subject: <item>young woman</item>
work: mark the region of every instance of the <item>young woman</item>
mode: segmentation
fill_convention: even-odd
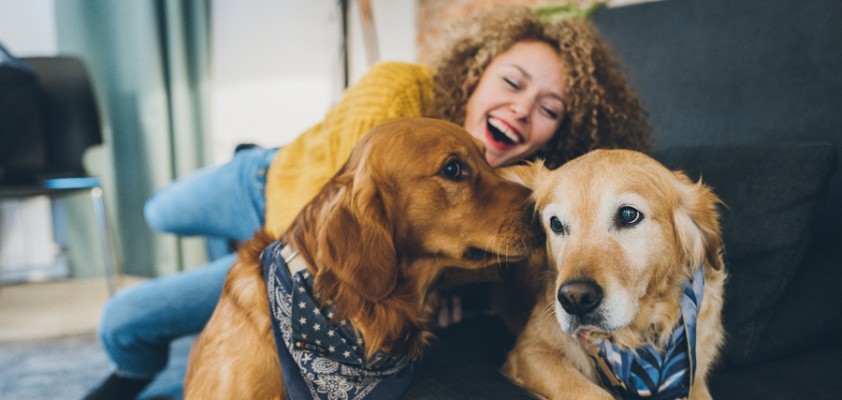
[[[543,23],[529,8],[502,6],[488,9],[462,24],[468,34],[457,36],[432,69],[421,65],[393,62],[376,65],[358,82],[346,90],[341,102],[329,111],[323,121],[301,134],[295,141],[279,149],[253,148],[235,153],[233,160],[224,166],[205,169],[163,188],[148,201],[145,211],[148,224],[154,229],[184,235],[201,235],[243,240],[260,228],[277,237],[296,214],[345,162],[355,144],[367,131],[384,120],[405,117],[438,117],[461,125],[485,145],[487,161],[496,168],[541,156],[551,168],[595,148],[618,147],[646,150],[649,144],[648,119],[633,90],[628,86],[610,49],[589,22],[576,18]],[[168,364],[170,342],[180,337],[198,333],[208,320],[218,300],[226,274],[236,256],[228,255],[199,268],[151,280],[123,290],[106,304],[98,335],[118,370],[89,395],[89,399],[133,398]],[[452,315],[440,321],[445,325],[455,319]]]

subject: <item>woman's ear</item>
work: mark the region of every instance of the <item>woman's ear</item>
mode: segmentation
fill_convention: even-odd
[[[720,228],[718,206],[723,203],[710,189],[700,181],[694,184],[687,176],[680,172],[675,172],[680,199],[680,203],[675,212],[674,219],[676,235],[684,253],[690,256],[690,269],[703,264],[718,270],[723,270],[722,250],[723,244]]]
[[[353,175],[350,186],[343,189],[334,207],[328,212],[319,229],[320,250],[319,255],[320,268],[325,268],[352,292],[369,301],[378,301],[389,295],[396,288],[398,273],[397,256],[393,240],[392,225],[389,220],[376,183],[364,164],[358,167]]]

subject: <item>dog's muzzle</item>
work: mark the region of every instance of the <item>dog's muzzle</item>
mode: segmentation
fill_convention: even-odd
[[[578,331],[576,336],[593,360],[602,383],[613,393],[622,398],[673,399],[689,397],[689,392],[693,382],[696,364],[696,320],[703,299],[704,277],[704,267],[699,267],[685,285],[680,301],[681,317],[663,350],[649,345],[631,349],[615,345],[609,336],[587,334],[585,330]]]

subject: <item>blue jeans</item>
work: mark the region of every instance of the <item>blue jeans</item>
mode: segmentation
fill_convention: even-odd
[[[219,298],[227,272],[234,263],[235,254],[228,254],[204,266],[147,281],[120,291],[105,305],[99,328],[100,341],[121,375],[135,378],[152,377],[164,369],[168,361],[171,342],[181,337],[199,333],[209,319]],[[237,152],[231,161],[223,165],[202,169],[159,190],[147,202],[144,210],[147,223],[155,230],[182,235],[198,235],[241,240],[250,238],[256,230],[262,227],[265,209],[265,176],[276,150],[256,147]]]

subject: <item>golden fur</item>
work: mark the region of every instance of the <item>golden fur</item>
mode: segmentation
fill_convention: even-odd
[[[547,43],[558,52],[567,81],[565,116],[552,140],[536,156],[544,158],[546,165],[552,168],[596,148],[626,148],[645,151],[650,145],[648,117],[635,92],[624,77],[620,64],[609,45],[589,21],[579,18],[562,19],[552,22],[542,22],[534,12],[527,7],[514,5],[495,5],[479,11],[466,20],[455,21],[450,33],[451,37],[433,63],[436,100],[436,116],[463,125],[465,117],[465,107],[487,66],[499,55],[519,41],[538,41]]]
[[[532,277],[550,282],[540,296],[503,369],[504,374],[518,384],[541,396],[552,399],[609,399],[614,398],[600,384],[590,358],[573,334],[608,335],[618,346],[635,347],[645,343],[663,347],[679,318],[680,291],[694,269],[703,266],[705,277],[704,298],[697,319],[697,365],[690,399],[710,399],[706,378],[723,342],[721,314],[725,278],[717,205],[721,202],[703,183],[693,183],[683,173],[670,171],[648,156],[630,150],[596,150],[551,172],[538,163],[509,169],[512,178],[534,189],[533,197],[546,234],[547,270]],[[604,294],[598,307],[581,318],[567,312],[559,299],[562,286],[577,280],[591,280]],[[622,224],[618,210],[629,205],[643,214],[636,224]],[[557,233],[550,226],[552,218],[556,218]]]
[[[417,358],[431,339],[430,326],[437,300],[434,285],[444,267],[479,269],[495,264],[522,260],[537,244],[527,207],[530,190],[497,176],[485,161],[480,144],[460,127],[448,122],[429,119],[403,119],[382,124],[363,137],[346,164],[297,217],[280,239],[298,251],[315,279],[315,287],[323,300],[335,304],[335,320],[347,319],[362,334],[368,357],[377,351]],[[192,349],[185,385],[187,399],[285,399],[282,377],[270,323],[267,294],[259,257],[262,250],[275,239],[261,232],[241,250],[229,274],[215,312]]]

